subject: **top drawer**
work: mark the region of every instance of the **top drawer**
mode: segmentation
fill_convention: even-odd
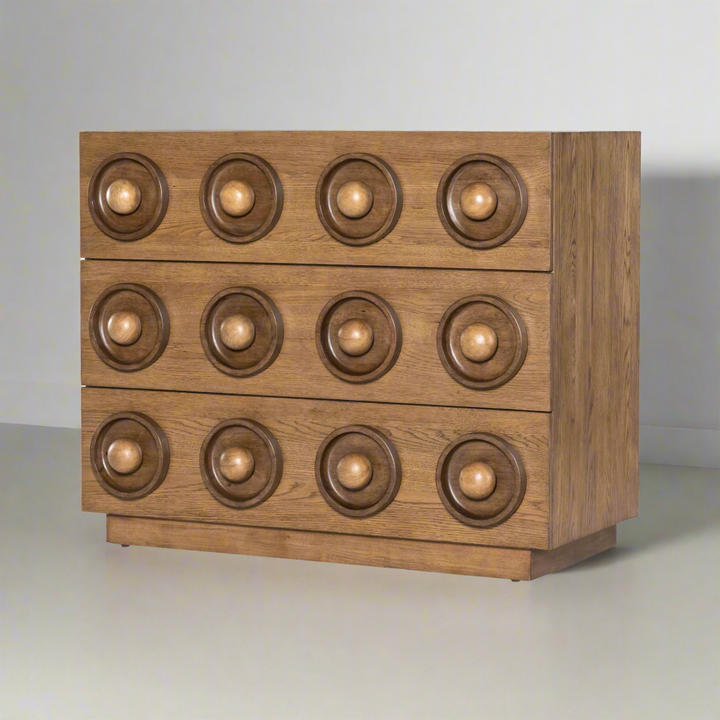
[[[206,261],[533,270],[550,271],[550,133],[255,132],[89,133],[80,135],[81,255],[87,258]]]

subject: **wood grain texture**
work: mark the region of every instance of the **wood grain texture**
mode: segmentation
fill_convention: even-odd
[[[548,551],[477,546],[287,530],[230,526],[108,515],[106,527],[107,543],[241,554],[254,556],[296,559],[489,577],[517,580],[531,580],[580,562],[615,545],[615,528],[610,528],[557,549]]]
[[[430,270],[401,270],[389,268],[346,268],[215,264],[86,261],[82,263],[82,381],[84,385],[212,392],[515,409],[546,411],[550,409],[549,326],[550,274]],[[527,331],[527,355],[521,369],[508,383],[491,390],[477,390],[461,385],[444,370],[436,346],[437,327],[444,313],[455,301],[480,291],[506,300],[521,316]],[[402,324],[403,345],[396,363],[386,375],[364,385],[348,383],[330,373],[322,363],[315,345],[316,322],[325,304],[340,292],[359,289],[375,293],[392,305]],[[282,350],[271,366],[253,377],[234,378],[216,369],[203,352],[199,331],[200,318],[208,301],[219,291],[240,284],[264,291],[276,304],[285,327]],[[87,317],[92,303],[105,288],[116,283],[138,281],[151,288],[161,297],[169,313],[172,330],[166,350],[153,365],[135,373],[119,373],[100,361],[87,336]]]
[[[170,201],[163,223],[152,235],[131,243],[118,242],[104,235],[93,223],[86,203],[81,201],[81,245],[83,257],[242,262],[376,265],[504,269],[550,270],[550,133],[376,132],[237,132],[105,133],[80,133],[80,196],[85,199],[91,174],[104,158],[116,152],[140,152],[152,158],[161,168],[169,185]],[[436,211],[436,188],[450,164],[469,153],[490,153],[504,158],[520,172],[527,188],[528,212],[520,231],[502,246],[483,251],[465,247],[454,240],[443,227]],[[399,178],[403,195],[403,210],[395,228],[378,243],[360,248],[348,247],[330,236],[316,214],[315,197],[317,181],[327,164],[344,153],[371,153],[390,163]],[[202,177],[210,165],[226,153],[255,153],[271,163],[283,184],[284,200],[282,215],[270,234],[246,246],[228,243],[215,235],[204,222],[198,201]]]
[[[325,401],[85,388],[83,392],[83,509],[95,512],[183,520],[453,542],[544,549],[548,547],[548,414],[415,406],[409,414],[407,406],[371,403]],[[521,506],[506,522],[491,528],[474,528],[458,522],[444,507],[436,490],[435,469],[443,449],[457,437],[478,430],[495,434],[510,444],[518,452],[527,472],[527,488]],[[326,435],[346,425],[364,425],[380,429],[395,445],[402,469],[402,480],[398,494],[387,508],[373,517],[353,518],[340,515],[323,500],[315,480],[315,456]],[[201,478],[199,465],[202,443],[211,429],[219,422],[233,418],[246,418],[263,424],[276,438],[284,458],[283,475],[275,492],[262,504],[244,511],[221,505],[207,490]],[[167,477],[157,490],[141,500],[129,502],[112,497],[94,480],[89,461],[89,445],[94,429],[107,416],[119,410],[145,413],[154,419],[167,435],[171,459]]]
[[[638,515],[639,373],[639,238],[640,216],[640,133],[611,133],[562,133],[553,136],[553,215],[552,370],[552,428],[551,455],[552,499],[551,547],[555,547]]]

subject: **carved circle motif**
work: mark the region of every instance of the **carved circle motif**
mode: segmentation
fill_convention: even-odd
[[[161,223],[167,211],[169,194],[166,180],[161,170],[151,159],[136,153],[118,153],[107,157],[95,170],[88,185],[88,203],[91,217],[101,231],[114,239],[126,241],[138,240],[152,233]]]
[[[271,496],[279,484],[283,470],[283,459],[281,449],[274,435],[263,424],[247,419],[230,419],[217,424],[207,435],[202,445],[200,455],[200,469],[203,480],[210,493],[220,502],[235,509],[247,509],[262,503]]]
[[[439,496],[449,512],[462,523],[477,527],[489,527],[505,521],[516,511],[523,499],[526,487],[526,473],[518,452],[506,441],[492,434],[478,432],[461,436],[447,446],[441,455],[436,470],[436,483]],[[474,474],[474,479],[467,477]]]
[[[284,333],[281,315],[271,298],[261,291],[250,287],[232,287],[217,293],[206,306],[201,319],[201,342],[208,358],[221,372],[238,377],[249,377],[263,371],[274,362],[282,347]]]
[[[206,171],[200,187],[200,204],[203,217],[209,228],[219,237],[229,242],[246,243],[255,241],[269,233],[279,220],[283,205],[283,189],[279,178],[273,167],[261,157],[246,153],[232,153],[219,158]]]
[[[356,153],[339,156],[325,168],[319,178],[316,190],[316,208],[320,220],[329,234],[344,244],[356,246],[369,245],[383,238],[393,229],[399,218],[402,210],[402,191],[399,180],[390,165],[380,158],[370,154]]]
[[[501,386],[510,380],[521,368],[527,353],[527,332],[521,317],[514,308],[500,298],[487,295],[475,295],[460,299],[447,309],[440,322],[437,334],[437,348],[440,359],[447,372],[458,382],[473,389],[488,390]]]
[[[360,425],[352,425],[335,430],[326,437],[317,452],[315,467],[316,480],[321,494],[329,505],[340,514],[358,518],[371,516],[386,508],[396,496],[401,484],[401,469],[399,457],[393,444],[384,433],[377,429]]]
[[[447,169],[439,184],[436,199],[439,217],[447,232],[460,243],[475,249],[489,249],[505,243],[518,232],[526,217],[528,205],[527,191],[521,176],[511,164],[499,157],[487,154],[474,154],[461,157]]]
[[[129,500],[141,498],[156,490],[166,477],[170,460],[170,452],[167,438],[158,424],[148,416],[134,412],[118,412],[104,419],[95,430],[90,445],[90,461],[92,470],[100,485],[109,493],[118,498]]]
[[[92,344],[99,357],[109,366],[121,371],[133,371],[142,369],[154,363],[163,352],[169,339],[170,323],[168,314],[163,302],[150,288],[137,284],[117,284],[103,291],[92,306],[89,318],[89,333]]]
[[[344,292],[331,299],[325,306],[319,315],[316,327],[316,347],[321,360],[328,370],[336,376],[349,382],[363,383],[375,380],[390,370],[396,361],[401,349],[402,337],[400,322],[392,307],[384,300],[373,293],[358,290]]]

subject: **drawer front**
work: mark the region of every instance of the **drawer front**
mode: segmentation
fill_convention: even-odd
[[[111,514],[473,544],[543,549],[548,547],[548,414],[308,400],[83,388],[83,510]],[[457,509],[447,498],[460,486],[481,499],[488,466],[494,471],[495,492],[489,498],[469,501]],[[369,461],[373,471],[369,483],[363,458]],[[104,473],[108,462],[117,472]],[[358,504],[364,512],[352,512]]]
[[[82,263],[82,381],[85,385],[400,403],[550,411],[549,345],[549,274],[373,268],[86,261]]]
[[[80,142],[81,248],[86,258],[434,267],[550,271],[550,134],[544,133],[201,132],[197,133],[82,133]]]

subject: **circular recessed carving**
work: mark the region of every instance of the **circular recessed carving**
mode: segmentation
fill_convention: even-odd
[[[465,435],[452,442],[441,454],[436,471],[436,484],[439,495],[444,505],[455,518],[468,525],[479,527],[489,527],[503,522],[517,510],[524,496],[526,485],[526,472],[517,451],[508,443],[495,435],[479,432]]]
[[[221,157],[212,164],[203,177],[200,190],[200,203],[203,216],[208,227],[218,236],[230,242],[247,243],[257,240],[271,231],[281,216],[283,203],[283,190],[279,177],[271,165],[259,156],[245,153],[233,153]]]
[[[521,368],[527,353],[527,333],[521,317],[509,304],[497,297],[485,295],[476,295],[461,299],[448,308],[440,322],[437,335],[437,347],[442,364],[450,375],[458,382],[473,389],[486,390],[498,387],[509,381]]]
[[[319,490],[330,506],[342,514],[354,517],[366,517],[378,513],[390,504],[398,492],[401,481],[401,469],[398,454],[393,444],[381,431],[367,426],[354,425],[341,428],[329,434],[322,443],[316,455],[315,473]]]
[[[369,245],[386,236],[396,224],[402,211],[402,192],[399,180],[390,166],[380,158],[372,155],[359,153],[342,155],[334,160],[323,170],[316,187],[316,209],[321,222],[331,236],[343,243],[356,246]]]
[[[248,419],[231,419],[220,423],[213,428],[203,442],[200,455],[201,474],[208,489],[218,501],[232,508],[243,509],[253,507],[267,500],[276,489],[282,476],[283,462],[281,449],[273,434],[261,424]]]
[[[168,314],[163,302],[150,288],[137,284],[117,284],[106,289],[96,300],[91,309],[89,319],[89,335],[95,351],[106,364],[120,371],[134,371],[147,367],[156,361],[165,349],[169,338],[170,326]]]
[[[162,222],[168,206],[168,186],[162,171],[151,159],[137,153],[119,153],[106,158],[95,170],[88,186],[88,201],[90,213],[96,225],[107,235],[115,239],[128,241],[142,238],[153,232]]]
[[[283,323],[279,312],[272,299],[260,290],[247,287],[235,287],[225,289],[214,296],[206,306],[201,319],[201,339],[206,355],[219,370],[237,377],[249,377],[262,371],[272,364],[281,350],[283,339]]]
[[[316,327],[316,347],[323,364],[336,376],[349,382],[364,383],[377,379],[390,370],[400,353],[402,338],[400,323],[392,307],[380,297],[372,293],[363,291],[348,291],[334,297],[325,306],[320,314]]]
[[[516,234],[524,222],[528,205],[527,192],[522,178],[512,165],[499,157],[487,154],[466,155],[453,163],[443,175],[437,190],[437,208],[443,226],[454,239],[467,246],[478,249],[487,249],[501,245]]]
[[[90,446],[90,461],[93,472],[100,485],[109,493],[121,499],[138,499],[154,491],[163,481],[168,471],[170,456],[168,441],[163,431],[156,422],[144,414],[132,412],[119,412],[108,417],[100,423],[93,435]]]

